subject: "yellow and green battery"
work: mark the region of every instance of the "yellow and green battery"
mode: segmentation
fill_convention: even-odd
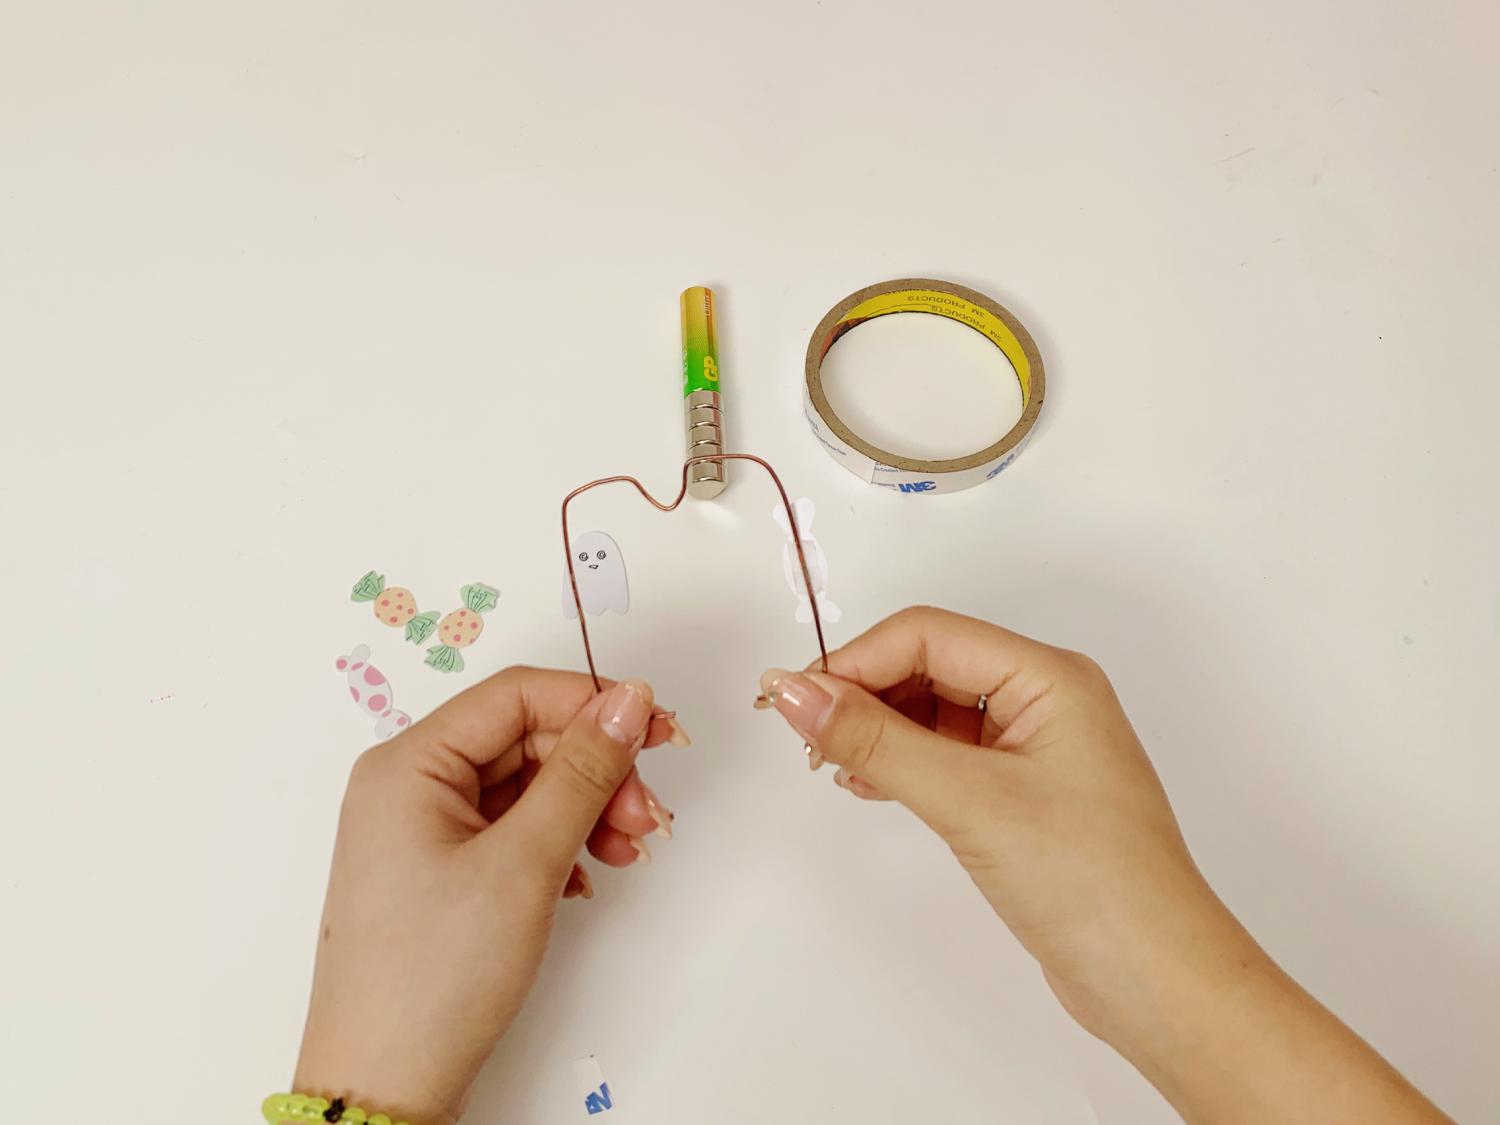
[[[681,298],[683,354],[683,389],[686,418],[687,458],[724,453],[721,375],[716,339],[714,294],[707,287],[696,286],[683,291]],[[722,492],[727,483],[727,469],[725,461],[695,463],[689,470],[688,491],[695,498],[710,499]]]

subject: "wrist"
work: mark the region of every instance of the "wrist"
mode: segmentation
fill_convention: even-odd
[[[1261,990],[1289,983],[1194,868],[1184,868],[1096,904],[1086,922],[1074,926],[1066,943],[1048,943],[1064,955],[1041,958],[1046,978],[1072,1018],[1144,1071],[1150,1069],[1157,1055],[1170,1055],[1194,1037],[1193,1025],[1242,997],[1246,989]]]
[[[1178,1071],[1211,1066],[1245,1022],[1248,1013],[1287,1002],[1299,990],[1225,908],[1215,901],[1216,908],[1173,928],[1173,933],[1135,958],[1134,979],[1123,989],[1109,1010],[1103,1038],[1161,1088],[1172,1085]]]
[[[369,1113],[382,1113],[394,1121],[406,1122],[410,1125],[456,1125],[462,1110],[456,1099],[450,1100],[434,1093],[430,1082],[421,1076],[419,1061],[423,1048],[414,1044],[410,1055],[404,1058],[380,1059],[359,1051],[315,1041],[309,1037],[304,1043],[297,1065],[292,1089],[298,1093],[330,1099],[341,1098],[348,1104],[361,1106]]]
[[[1378,1055],[1285,973],[1210,891],[1206,900],[1141,931],[1126,951],[1128,968],[1123,985],[1100,1000],[1094,1024],[1080,1017],[1084,1026],[1111,1045],[1150,1081],[1187,1121],[1221,1123],[1278,1120],[1355,1120],[1367,1122],[1447,1120]]]

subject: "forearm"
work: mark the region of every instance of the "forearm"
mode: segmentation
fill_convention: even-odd
[[[1373,1049],[1282,971],[1225,910],[1219,918],[1205,921],[1192,950],[1155,965],[1149,1019],[1118,1034],[1117,1047],[1192,1125],[1258,1125],[1270,1121],[1296,1123],[1359,1122],[1363,1125],[1450,1121]]]

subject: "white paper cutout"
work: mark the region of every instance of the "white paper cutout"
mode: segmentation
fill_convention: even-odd
[[[382,741],[407,728],[412,721],[406,713],[394,709],[393,690],[385,675],[369,663],[370,649],[365,645],[358,645],[349,655],[339,657],[336,662],[337,670],[347,672],[348,688],[354,703],[364,711],[377,719],[375,730],[376,738]]]
[[[577,582],[579,597],[586,613],[596,616],[610,610],[622,615],[628,612],[629,604],[628,582],[622,553],[612,537],[601,531],[593,530],[581,534],[573,540],[570,562]],[[565,574],[563,582],[561,601],[564,616],[570,620],[576,620],[578,615],[571,584]]]
[[[800,539],[812,584],[812,597],[816,599],[821,620],[833,624],[841,619],[842,611],[827,597],[828,565],[824,550],[811,533],[815,509],[812,501],[805,496],[793,501]],[[773,516],[786,537],[782,552],[783,572],[789,587],[798,599],[795,615],[797,623],[811,623],[813,618],[811,601],[805,588],[789,521],[784,506],[778,502],[773,509]]]
[[[600,1114],[607,1114],[616,1108],[613,1094],[604,1078],[596,1056],[591,1054],[574,1060],[572,1064],[576,1084],[585,1114],[591,1117]]]

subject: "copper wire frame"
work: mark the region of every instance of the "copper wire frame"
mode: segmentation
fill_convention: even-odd
[[[781,499],[783,507],[787,514],[792,537],[810,603],[820,651],[822,671],[828,672],[828,656],[820,615],[794,510],[781,480],[770,464],[758,456],[741,453],[723,453],[690,457],[683,463],[680,490],[669,504],[654,498],[635,477],[626,475],[611,476],[586,483],[566,495],[561,504],[561,520],[566,571],[569,577],[587,661],[596,692],[603,689],[597,672],[575,571],[572,564],[572,547],[568,521],[568,504],[583,493],[603,485],[620,482],[631,484],[644,499],[662,512],[670,512],[679,507],[687,493],[689,472],[692,466],[705,462],[748,461],[758,465],[768,473]]]

